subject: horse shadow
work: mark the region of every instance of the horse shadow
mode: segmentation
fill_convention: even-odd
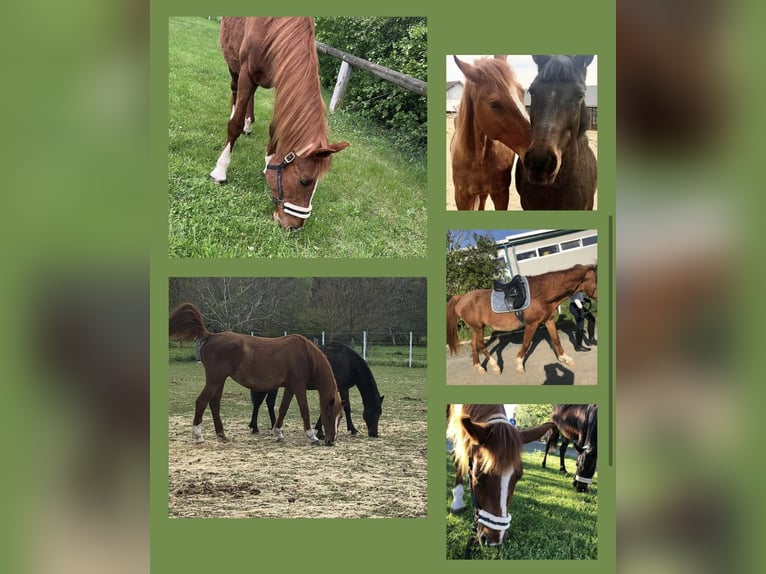
[[[501,372],[504,372],[504,366],[503,351],[510,345],[520,347],[523,342],[524,329],[510,332],[497,332],[493,331],[489,339],[485,345],[490,355],[496,356],[496,360]],[[538,329],[535,333],[524,361],[525,366],[528,357],[532,355],[539,344],[543,341],[547,341],[552,350],[554,350],[546,329]],[[485,358],[481,363],[482,367],[486,370],[488,365],[488,360]]]
[[[544,365],[545,377],[545,381],[541,384],[546,385],[574,385],[574,372],[559,363],[552,363]]]

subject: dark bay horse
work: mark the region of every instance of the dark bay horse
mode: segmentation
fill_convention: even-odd
[[[199,310],[191,303],[183,303],[172,310],[169,317],[169,332],[171,339],[201,340],[200,354],[206,377],[206,383],[196,402],[192,433],[197,443],[202,442],[201,423],[205,408],[210,405],[216,433],[220,440],[227,441],[220,416],[220,403],[227,376],[247,388],[268,391],[286,387],[275,428],[278,440],[282,437],[281,428],[293,394],[298,402],[307,437],[314,443],[320,442],[311,426],[306,391],[309,387],[319,390],[321,417],[327,430],[326,445],[332,445],[336,437],[338,423],[342,414],[341,401],[330,365],[325,356],[311,341],[299,335],[290,335],[273,339],[239,334],[231,332],[211,333],[205,327]]]
[[[597,160],[588,143],[586,132],[588,125],[588,111],[585,103],[586,83],[586,68],[593,61],[593,56],[536,56],[532,56],[538,67],[538,74],[528,89],[531,99],[530,117],[531,125],[531,144],[516,166],[516,187],[520,196],[522,208],[526,210],[593,210],[597,181]]]
[[[332,144],[328,142],[324,103],[321,96],[313,17],[225,17],[221,19],[220,44],[231,75],[232,111],[227,130],[227,141],[210,176],[215,182],[224,183],[227,179],[227,172],[235,142],[242,132],[251,130],[253,121],[253,97],[258,86],[276,89],[273,115],[269,128],[265,173],[275,207],[273,217],[282,228],[299,229],[311,213],[312,201],[318,182],[330,168],[331,155],[349,146],[346,142]]]
[[[571,441],[578,452],[577,465],[577,472],[573,480],[573,486],[580,492],[588,491],[588,485],[591,484],[597,468],[597,404],[561,404],[554,407],[551,414],[551,420],[556,426],[551,432],[546,443],[546,449],[542,464],[545,468],[549,448],[555,448],[560,433],[562,440],[562,444],[560,448],[560,472],[566,472],[564,457],[568,445]]]
[[[524,360],[535,332],[541,324],[545,324],[558,359],[566,364],[573,365],[575,361],[564,353],[555,324],[555,316],[558,306],[578,291],[584,291],[590,298],[597,299],[597,265],[577,265],[571,268],[527,277],[530,294],[530,305],[519,313],[495,313],[491,307],[492,289],[474,290],[462,295],[455,295],[447,302],[447,342],[451,353],[456,354],[458,349],[457,318],[462,319],[472,330],[472,352],[473,364],[482,376],[486,372],[479,362],[479,350],[483,353],[495,373],[501,372],[497,363],[490,355],[484,344],[484,327],[488,326],[497,331],[511,331],[524,328],[523,342],[516,358],[516,370],[520,373],[524,373]]]
[[[509,509],[516,484],[523,474],[523,467],[521,457],[523,444],[539,439],[554,426],[551,421],[533,428],[520,430],[510,424],[502,404],[490,405],[469,405],[453,404],[447,406],[447,437],[452,441],[455,466],[455,486],[452,491],[453,496],[450,511],[456,513],[464,510],[462,477],[467,476],[476,514],[476,531],[478,543],[492,547],[501,544],[512,520]]]
[[[524,101],[524,90],[505,59],[478,59],[472,64],[464,62],[454,56],[454,60],[464,75],[466,82],[462,93],[459,111],[455,119],[455,130],[450,149],[456,206],[460,210],[483,210],[488,196],[492,198],[496,210],[507,210],[513,164],[517,154],[522,155],[530,144],[530,124]]]
[[[331,366],[338,388],[346,418],[347,429],[352,435],[356,435],[358,431],[354,426],[351,417],[351,409],[349,401],[349,389],[356,386],[361,396],[364,408],[363,417],[370,437],[378,437],[378,426],[380,417],[382,413],[382,402],[384,397],[380,395],[376,381],[366,361],[350,347],[338,342],[331,342],[325,345],[320,345],[319,349],[325,354]],[[265,392],[251,390],[251,397],[253,404],[253,411],[250,426],[254,434],[258,432],[257,418],[259,409],[265,398],[273,427],[276,419],[274,409],[277,394],[276,390]],[[314,427],[319,438],[323,438],[323,426],[321,416]]]

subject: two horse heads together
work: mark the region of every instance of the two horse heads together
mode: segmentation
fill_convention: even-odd
[[[234,145],[241,133],[251,133],[254,120],[253,99],[257,87],[274,88],[276,92],[273,116],[270,125],[264,172],[275,208],[272,217],[281,227],[293,230],[301,227],[311,214],[312,202],[318,183],[329,169],[332,155],[346,148],[347,142],[329,143],[324,103],[321,94],[313,17],[223,17],[219,37],[222,51],[231,76],[231,115],[228,123],[226,143],[209,177],[218,183],[225,183]]]
[[[455,125],[455,135],[451,145],[452,167],[457,209],[483,209],[487,196],[492,197],[496,209],[507,209],[512,166],[516,154],[516,187],[524,210],[593,210],[597,178],[596,159],[587,141],[588,112],[585,102],[587,66],[593,61],[593,56],[534,55],[538,73],[528,90],[531,99],[530,112],[524,106],[524,91],[504,58],[481,59],[469,64],[454,57],[466,80]]]

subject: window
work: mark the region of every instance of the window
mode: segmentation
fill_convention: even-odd
[[[552,254],[559,253],[559,248],[558,244],[552,244],[538,249],[538,253],[541,257]]]
[[[520,261],[537,257],[537,253],[534,251],[526,251],[528,252],[517,253],[516,256],[517,261]]]
[[[581,246],[580,240],[576,238],[576,240],[567,241],[561,243],[561,247],[564,251],[573,249],[578,248]]]
[[[593,236],[586,237],[582,239],[582,243],[584,247],[585,246],[593,245],[597,244],[597,235],[593,235]]]

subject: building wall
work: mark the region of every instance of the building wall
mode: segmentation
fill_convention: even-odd
[[[549,237],[537,240],[531,237],[520,240],[511,239],[498,243],[498,257],[502,259],[508,268],[506,253],[511,260],[512,274],[535,275],[551,271],[566,269],[578,264],[596,264],[598,255],[597,232],[593,230],[574,231],[554,237]]]

